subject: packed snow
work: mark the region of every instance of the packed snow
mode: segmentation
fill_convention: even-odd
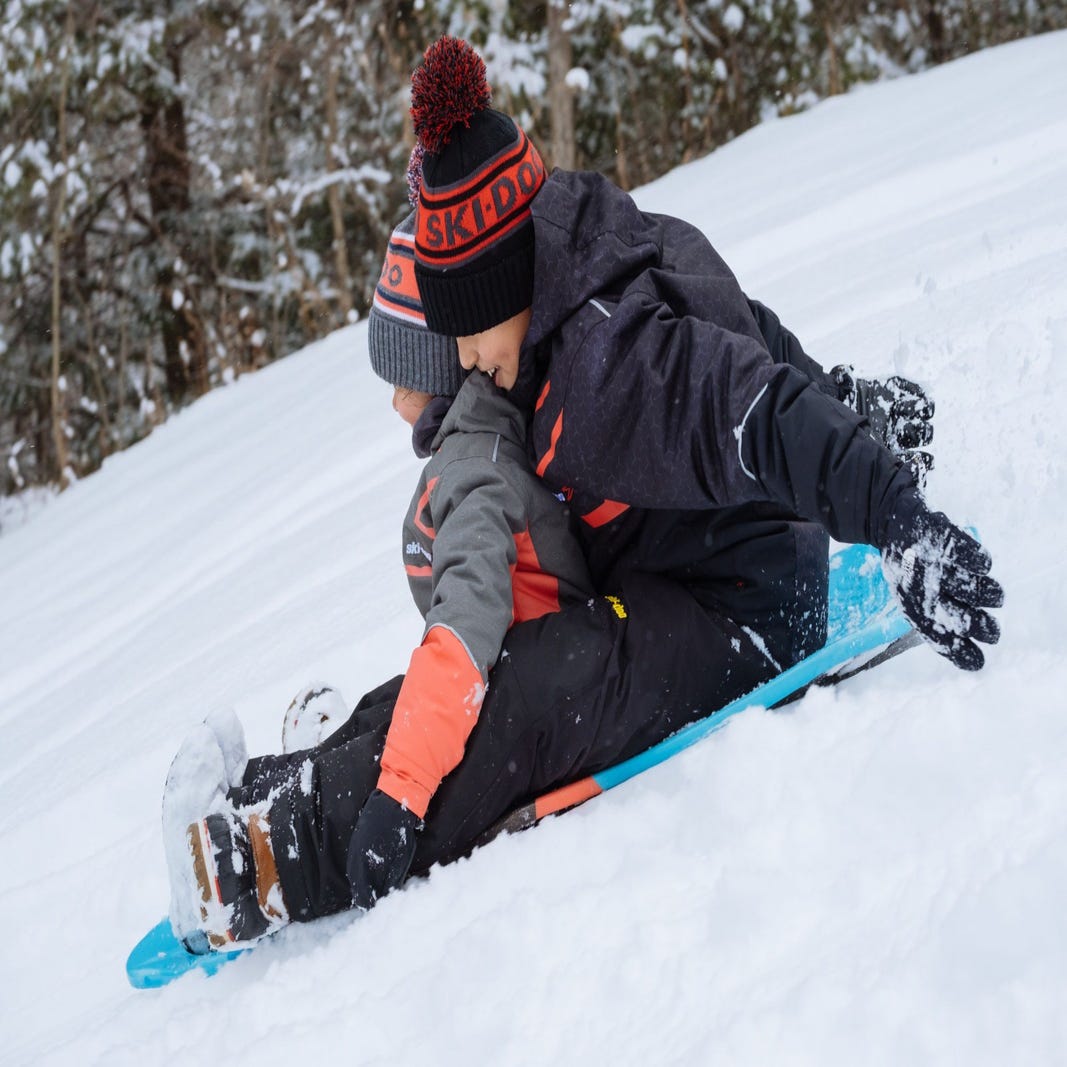
[[[931,387],[938,406],[931,502],[980,531],[1007,592],[1002,638],[980,675],[958,672],[925,647],[780,713],[748,711],[712,738],[575,812],[480,851],[358,917],[346,915],[290,930],[210,979],[197,973],[157,992],[133,992],[123,970],[128,950],[168,907],[159,800],[170,761],[185,734],[214,706],[234,706],[254,752],[278,747],[285,707],[305,682],[329,679],[350,701],[403,667],[422,630],[400,566],[400,522],[419,467],[384,386],[368,368],[365,325],[352,326],[201,401],[0,536],[0,915],[0,1026],[5,1064],[341,1063],[354,1064],[1050,1064],[1067,1062],[1067,662],[1063,650],[1067,563],[1062,548],[1067,508],[1067,34],[1027,40],[824,103],[801,115],[767,124],[638,192],[641,207],[683,215],[703,227],[751,293],[772,306],[826,366],[849,361],[863,374],[902,373]]]

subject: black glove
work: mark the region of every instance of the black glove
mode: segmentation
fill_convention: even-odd
[[[413,860],[416,844],[415,835],[421,821],[416,815],[379,790],[375,790],[368,799],[358,819],[349,846],[346,868],[354,906],[365,910],[371,908],[377,900],[403,883]]]
[[[952,523],[943,513],[930,511],[917,490],[906,490],[899,496],[888,519],[883,523],[881,543],[884,573],[905,614],[919,632],[936,650],[964,670],[979,670],[985,657],[974,641],[995,644],[1001,632],[995,619],[981,608],[998,607],[1003,603],[1003,588],[989,575],[991,556],[979,542]]]
[[[921,485],[927,471],[933,468],[933,455],[921,449],[932,442],[934,431],[933,423],[934,403],[917,384],[899,376],[894,376],[882,381],[855,378],[852,366],[837,366],[829,372],[837,386],[839,400],[852,410],[868,419],[871,434],[900,458],[911,463]]]

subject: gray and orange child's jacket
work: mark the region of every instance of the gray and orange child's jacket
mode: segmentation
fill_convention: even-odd
[[[488,683],[488,673],[498,659],[505,634],[512,624],[536,619],[567,604],[587,601],[594,594],[585,561],[570,525],[569,508],[531,472],[526,451],[526,418],[483,373],[473,372],[464,383],[439,428],[404,523],[403,558],[413,596],[425,620],[424,640],[412,655],[387,736],[378,788],[422,817],[443,778],[460,763],[468,737],[477,720]]]

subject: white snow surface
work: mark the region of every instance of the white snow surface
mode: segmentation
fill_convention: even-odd
[[[1002,640],[980,675],[961,674],[925,647],[782,713],[751,711],[696,748],[539,830],[498,842],[357,918],[349,914],[290,930],[209,980],[198,973],[158,992],[133,992],[123,972],[127,951],[168,907],[158,802],[170,761],[183,737],[213,705],[235,706],[254,752],[276,747],[289,698],[309,679],[329,678],[350,701],[403,667],[422,630],[400,567],[400,522],[418,470],[405,429],[367,363],[365,325],[355,325],[201,401],[0,538],[0,1026],[5,1064],[335,1063],[360,1064],[1050,1064],[1067,1062],[1067,664],[1063,651],[1067,565],[1062,548],[1067,494],[1067,34],[1016,42],[919,75],[874,86],[762,127],[638,192],[641,207],[683,215],[702,227],[751,293],[772,306],[826,366],[850,361],[864,374],[901,373],[929,385],[938,402],[932,503],[979,529],[1007,591]]]

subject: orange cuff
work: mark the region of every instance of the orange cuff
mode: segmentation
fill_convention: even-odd
[[[461,761],[467,739],[478,718],[486,687],[482,674],[475,665],[462,641],[449,628],[435,625],[412,655],[409,668],[396,703],[382,758],[378,788],[422,818],[440,783]]]

